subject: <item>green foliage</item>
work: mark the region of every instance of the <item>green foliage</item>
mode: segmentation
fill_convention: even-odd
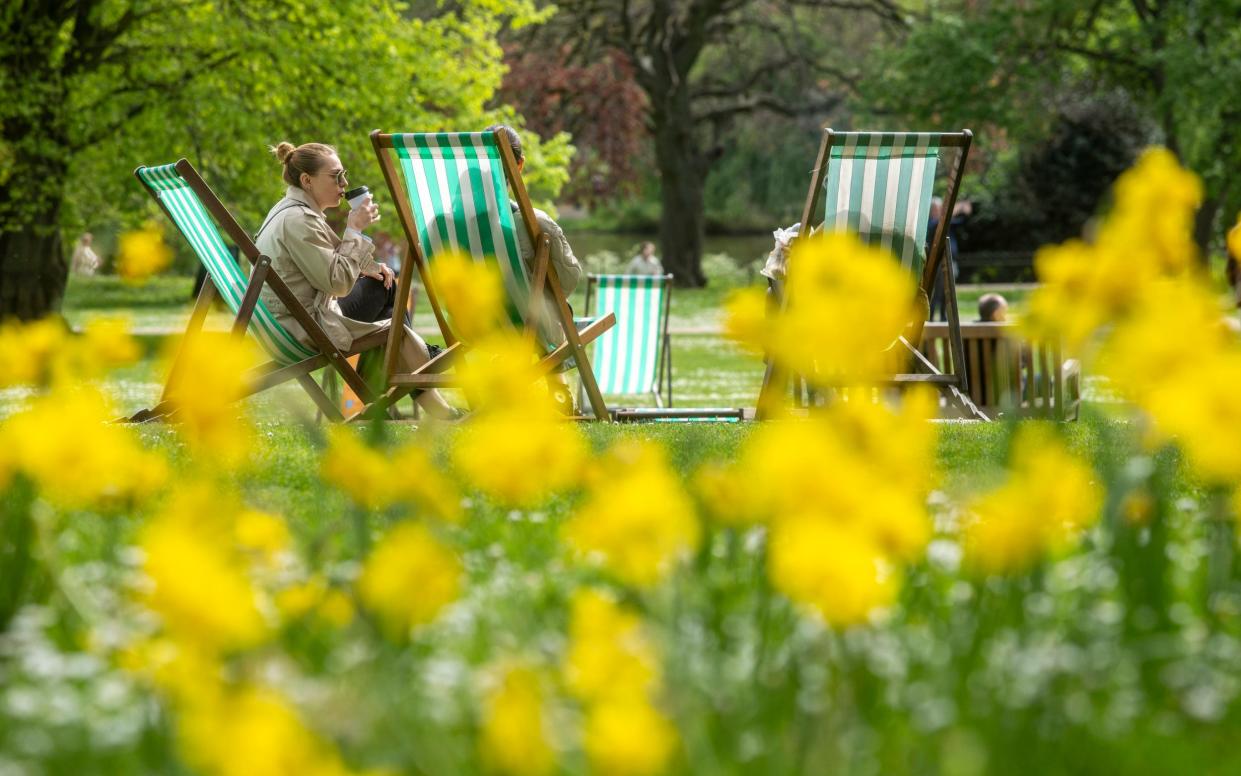
[[[1015,153],[993,165],[987,175],[993,182],[984,193],[974,188],[966,194],[980,201],[977,214],[960,229],[962,251],[1026,250],[1080,236],[1089,219],[1098,214],[1115,177],[1129,167],[1153,134],[1143,115],[1123,93],[1065,98],[1050,114],[1054,123],[1045,139],[1023,145]]]
[[[496,36],[503,25],[522,26],[547,18],[531,0],[465,0],[453,3],[356,3],[343,0],[233,3],[216,0],[120,0],[86,4],[78,18],[65,21],[58,32],[64,48],[46,52],[47,60],[24,76],[6,66],[0,74],[7,95],[0,119],[6,130],[0,149],[0,182],[32,186],[29,178],[16,179],[13,161],[35,149],[67,166],[67,176],[33,182],[64,202],[62,226],[70,232],[112,221],[127,226],[146,219],[163,219],[129,174],[136,167],[189,158],[244,225],[254,228],[284,188],[277,163],[266,149],[281,140],[335,144],[354,181],[384,190],[367,132],[481,128],[499,119],[521,126],[512,113],[485,108],[504,72]],[[527,135],[533,195],[546,203],[559,191],[572,150],[565,136],[551,138],[546,146]],[[36,105],[50,116],[15,138],[16,122]],[[110,29],[113,38],[95,52],[84,24]],[[62,111],[49,110],[46,101],[58,87],[64,102]],[[4,217],[20,221],[26,212],[14,206]],[[396,214],[379,196],[388,219]],[[16,35],[3,36],[13,48]]]
[[[862,92],[875,102],[866,107],[877,115],[893,114],[946,127],[969,126],[979,133],[980,148],[993,149],[1045,140],[1054,128],[1057,112],[1046,108],[1062,104],[1068,95],[1121,93],[1133,101],[1160,132],[1156,140],[1170,147],[1206,184],[1208,203],[1204,216],[1211,221],[1219,204],[1230,215],[1241,202],[1241,188],[1231,173],[1241,161],[1241,108],[1233,97],[1241,77],[1241,29],[1237,24],[1238,0],[1185,0],[1173,3],[1133,3],[1126,0],[1039,0],[1027,3],[935,3],[927,20],[911,25],[901,44],[875,53]]]

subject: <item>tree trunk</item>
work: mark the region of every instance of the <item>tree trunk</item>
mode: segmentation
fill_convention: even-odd
[[[0,232],[0,320],[13,317],[26,321],[33,320],[59,311],[67,279],[67,269],[58,232],[42,233],[28,227],[19,231]]]
[[[28,321],[59,311],[68,275],[59,229],[70,153],[67,130],[68,79],[61,41],[66,21],[75,13],[87,19],[89,9],[74,4],[30,2],[18,10],[17,26],[10,34],[0,58],[0,81],[6,81],[12,92],[5,97],[21,108],[0,111],[0,144],[9,154],[6,178],[0,190],[0,320],[12,317]]]
[[[1211,244],[1216,232],[1216,222],[1221,206],[1220,198],[1208,194],[1204,199],[1195,216],[1194,229],[1194,238],[1199,250],[1199,255],[1204,269],[1208,264]]]
[[[66,171],[62,161],[53,159],[28,159],[17,164],[0,198],[0,212],[6,216],[0,226],[0,320],[12,317],[29,321],[59,311],[68,275],[59,228],[63,191],[61,187]]]
[[[706,160],[697,147],[692,110],[684,88],[671,85],[652,114],[657,165],[660,173],[661,204],[660,237],[663,264],[679,286],[702,287],[707,283],[701,267],[705,229],[705,188]]]
[[[679,286],[700,287],[707,285],[701,266],[705,227],[704,182],[698,164],[689,155],[693,152],[674,142],[662,142],[656,137],[657,155],[660,174],[661,202],[662,206],[659,233],[663,265],[671,273]]]

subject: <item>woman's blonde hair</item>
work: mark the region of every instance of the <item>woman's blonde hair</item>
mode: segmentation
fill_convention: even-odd
[[[286,141],[282,141],[269,149],[283,166],[283,180],[290,185],[301,188],[300,176],[304,173],[313,176],[323,169],[328,157],[336,153],[335,149],[331,146],[319,143],[308,143],[296,146]]]

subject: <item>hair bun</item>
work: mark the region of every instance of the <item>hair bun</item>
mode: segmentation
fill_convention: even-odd
[[[289,157],[296,149],[294,145],[286,141],[282,141],[271,149],[273,153],[281,164],[287,163]]]

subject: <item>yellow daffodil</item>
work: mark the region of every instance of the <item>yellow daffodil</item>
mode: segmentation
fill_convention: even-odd
[[[556,756],[548,737],[544,694],[537,674],[529,668],[515,667],[506,671],[497,687],[485,697],[480,743],[481,757],[490,771],[513,776],[544,776],[553,772],[556,764]]]
[[[140,284],[146,281],[149,277],[162,271],[171,263],[172,253],[164,241],[161,231],[152,224],[141,229],[127,232],[121,235],[118,243],[117,272],[127,283]]]
[[[575,592],[572,600],[569,633],[570,643],[564,666],[565,682],[570,692],[581,701],[594,702],[613,697],[643,697],[659,683],[659,668],[654,651],[643,633],[640,620],[636,614],[621,607],[608,595],[594,589],[582,589]]]
[[[676,562],[695,551],[700,541],[700,530],[693,505],[678,479],[671,471],[661,448],[651,443],[623,442],[612,449],[602,467],[606,474],[594,486],[586,503],[564,526],[563,535],[567,543],[586,558],[597,558],[601,565],[624,582],[639,586],[653,585],[668,575]]]
[[[1041,426],[1026,426],[1020,430],[1013,444],[1008,481],[975,501],[964,531],[966,558],[970,566],[985,574],[1019,573],[1029,569],[1049,553],[1061,551],[1076,542],[1082,531],[1096,519],[1102,505],[1103,493],[1090,466],[1074,457],[1054,434]]]
[[[357,584],[357,592],[362,603],[379,617],[388,633],[395,638],[404,638],[413,627],[432,621],[444,607],[456,599],[461,591],[463,573],[460,559],[424,526],[413,522],[403,522],[391,529],[368,556]]]

